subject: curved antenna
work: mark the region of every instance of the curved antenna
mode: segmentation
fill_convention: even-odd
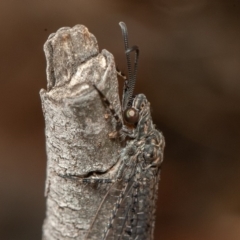
[[[138,64],[139,54],[139,49],[137,46],[133,46],[130,48],[129,49],[128,40],[128,34],[126,25],[124,22],[120,22],[119,24],[122,30],[123,38],[124,36],[125,52],[127,60],[128,76],[128,81],[125,85],[123,92],[123,96],[122,105],[124,111],[127,107],[130,107],[132,103],[133,93],[136,81],[136,77]],[[135,59],[134,63],[133,76],[132,73],[131,62],[130,58],[130,54],[131,52],[135,52]]]
[[[130,106],[132,104],[133,92],[135,87],[137,71],[139,55],[139,50],[138,46],[134,46],[130,48],[125,52],[128,53],[135,52],[135,53],[134,70],[132,79],[129,82],[128,87],[129,85],[128,95],[129,97],[127,105]]]
[[[128,42],[128,33],[126,25],[124,22],[120,22],[119,24],[121,28],[123,37],[124,38],[125,50],[127,61],[128,73],[128,78],[130,79],[132,78],[131,67],[130,55],[131,54],[127,53],[126,52],[127,51],[129,47]]]

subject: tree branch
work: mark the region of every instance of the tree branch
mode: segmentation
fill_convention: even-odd
[[[67,181],[58,175],[86,176],[95,172],[107,177],[111,176],[111,167],[117,163],[120,147],[120,143],[109,139],[108,134],[115,129],[115,121],[109,115],[101,101],[98,92],[91,86],[95,84],[104,93],[114,106],[115,110],[120,113],[120,103],[118,93],[118,86],[114,60],[112,54],[105,50],[99,53],[96,39],[83,25],[78,25],[72,28],[61,28],[55,33],[50,35],[44,46],[47,62],[47,91],[43,89],[40,92],[46,127],[47,171],[45,194],[47,198],[47,210],[43,228],[43,239],[47,240],[58,239],[83,239],[88,229],[100,203],[107,191],[107,186],[88,187],[73,181]]]

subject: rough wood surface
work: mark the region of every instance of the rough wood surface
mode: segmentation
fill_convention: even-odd
[[[91,84],[95,84],[108,98],[113,103],[115,110],[120,111],[120,103],[118,95],[118,86],[114,60],[112,54],[105,50],[99,53],[96,39],[85,26],[79,25],[72,28],[61,28],[55,33],[50,35],[44,46],[47,62],[47,90],[42,89],[40,93],[46,126],[47,174],[45,192],[47,199],[47,210],[43,228],[43,240],[62,239],[66,240],[83,239],[100,202],[107,190],[107,186],[87,187],[83,184],[78,184],[73,181],[68,181],[58,176],[63,174],[82,176],[86,176],[95,172],[100,174],[104,177],[111,177],[111,168],[117,162],[120,146],[119,142],[108,139],[108,133],[115,129],[114,120],[108,114],[97,92]]]

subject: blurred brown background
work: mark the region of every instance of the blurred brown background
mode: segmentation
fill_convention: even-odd
[[[43,1],[21,0],[0,0],[0,26],[1,31],[0,46],[0,117],[0,240],[33,240],[41,239],[41,228],[45,213],[44,186],[46,163],[44,125],[39,94],[40,88],[46,88],[45,57],[42,48],[49,34],[57,31],[60,27],[84,24],[98,38],[100,49],[105,48],[114,54],[117,65],[126,71],[126,65],[121,32],[118,22],[123,21],[128,25],[130,44],[140,45],[140,63],[136,93],[144,92],[152,104],[154,121],[163,132],[167,143],[160,187],[156,232],[156,239],[169,240],[240,240],[240,144],[240,24],[240,1],[234,0],[135,0],[129,1],[111,0],[99,1],[87,0],[48,0]]]

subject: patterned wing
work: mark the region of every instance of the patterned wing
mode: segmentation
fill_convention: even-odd
[[[134,204],[134,194],[135,194],[137,190],[133,177],[126,183],[124,194],[118,204],[117,209],[115,212],[114,218],[112,220],[111,229],[110,227],[106,233],[106,238],[104,238],[108,240],[123,239],[130,239],[129,236],[131,236],[131,232],[132,224],[129,224],[129,220],[133,218]]]
[[[137,152],[137,156],[131,157],[131,162],[135,161],[136,165],[134,169],[134,173],[130,179],[129,177],[129,186],[121,203],[120,210],[118,211],[113,223],[114,229],[112,231],[112,238],[108,238],[106,239],[143,240],[152,240],[154,237],[155,215],[156,207],[155,208],[158,192],[158,183],[160,179],[160,166],[163,159],[163,149],[165,144],[164,139],[161,133],[155,129],[154,129],[139,146]]]
[[[112,183],[101,202],[90,227],[85,239],[101,239],[103,240],[108,239],[108,232],[114,228],[114,220],[116,216],[120,214],[119,211],[119,207],[122,206],[122,202],[126,195],[126,192],[129,191],[129,185],[130,187],[129,181],[126,181],[126,179],[121,178]],[[123,172],[122,176],[127,176],[130,174],[134,173],[134,166],[126,166],[122,160],[122,165],[120,165],[120,170]]]
[[[153,239],[155,219],[155,203],[157,198],[157,194],[160,169],[155,169],[155,176],[150,179],[137,179],[136,175],[130,179],[128,185],[126,189],[124,198],[121,202],[115,217],[113,220],[112,227],[108,232],[105,239],[110,240],[117,240],[115,239],[124,240],[135,240],[133,239],[144,240]]]

